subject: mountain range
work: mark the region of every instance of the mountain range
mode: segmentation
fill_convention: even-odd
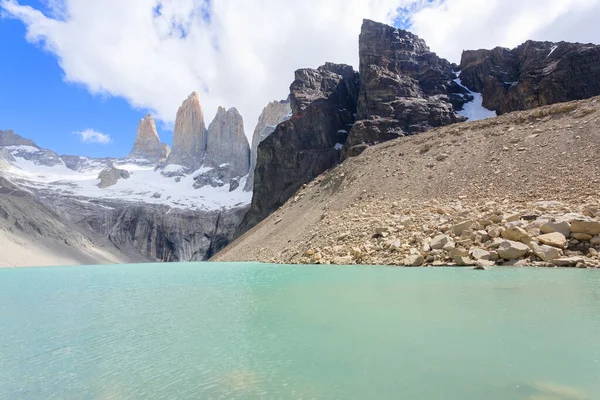
[[[477,120],[536,107],[600,95],[600,46],[590,44],[537,42],[529,41],[514,49],[464,51],[460,65],[453,64],[432,52],[424,41],[410,32],[365,19],[359,39],[359,72],[347,65],[327,63],[316,69],[301,69],[295,72],[288,99],[269,103],[265,108],[253,132],[252,143],[247,141],[242,117],[236,109],[219,108],[213,121],[207,127],[198,94],[193,92],[177,111],[172,148],[160,142],[153,117],[149,114],[141,120],[133,147],[128,157],[121,159],[95,159],[77,156],[60,156],[9,130],[0,131],[0,174],[3,179],[4,196],[24,193],[32,199],[29,207],[46,212],[65,224],[54,224],[55,238],[75,227],[87,243],[100,243],[123,260],[186,261],[209,259],[233,240],[251,229],[297,194],[302,188],[327,171],[350,158],[360,157],[370,146],[468,120]],[[14,201],[1,203],[0,227],[12,234],[45,237],[47,227],[21,210],[17,221]]]

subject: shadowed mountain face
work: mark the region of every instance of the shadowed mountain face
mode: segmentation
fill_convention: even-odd
[[[555,103],[589,98],[600,94],[600,45],[560,42],[560,43],[528,41],[512,50],[499,47],[489,50],[464,51],[462,56],[460,68],[462,81],[469,89],[483,93],[483,104],[486,108],[495,110],[500,114],[518,110],[523,110]]]
[[[247,191],[252,191],[254,184],[254,172],[257,160],[257,150],[260,143],[272,133],[273,133],[277,126],[291,117],[292,113],[289,99],[284,101],[272,101],[266,106],[260,116],[252,137],[251,154],[251,159],[249,175],[244,190]]]
[[[412,33],[369,20],[365,20],[359,37],[360,89],[358,100],[358,121],[352,129],[344,150],[345,155],[357,155],[368,145],[406,135],[425,131],[433,127],[446,125],[465,120],[455,113],[467,100],[464,95],[469,92],[453,81],[456,77],[451,64],[431,51],[424,41]]]
[[[300,187],[339,162],[342,146],[355,119],[358,89],[358,74],[349,66],[328,63],[316,69],[302,69],[295,72],[296,79],[290,87],[290,101],[293,117],[278,125],[273,133],[263,140],[258,147],[257,158],[254,180],[254,193],[251,208],[241,225],[240,232],[253,226],[281,205],[297,191]]]

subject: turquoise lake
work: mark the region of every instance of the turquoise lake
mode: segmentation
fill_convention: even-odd
[[[0,269],[0,399],[391,399],[508,400],[600,399],[600,270],[497,268],[489,271],[454,268],[323,267],[246,264],[191,263],[108,266]]]

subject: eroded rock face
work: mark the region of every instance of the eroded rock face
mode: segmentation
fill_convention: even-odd
[[[564,42],[559,43],[528,41],[512,50],[500,47],[490,50],[463,51],[460,67],[462,83],[473,91],[482,92],[484,106],[501,114],[517,110],[523,110],[555,103],[589,98],[600,94],[600,46],[591,44],[570,43]]]
[[[161,160],[166,159],[170,152],[169,146],[163,143],[161,143],[158,135],[154,118],[148,113],[140,122],[133,148],[128,157],[145,159],[151,162],[158,162]]]
[[[467,91],[456,83],[452,65],[432,52],[423,40],[408,31],[400,30],[387,25],[364,19],[359,41],[360,75],[360,92],[358,98],[358,122],[353,129],[344,150],[346,156],[357,152],[352,147],[381,142],[405,135],[422,132],[433,127],[446,125],[465,120],[455,113],[455,108],[460,109],[464,103]]]
[[[119,179],[127,179],[131,176],[128,171],[117,168],[113,166],[104,170],[99,174],[98,179],[101,181],[98,185],[99,188],[106,188],[115,185]]]
[[[273,133],[258,145],[257,158],[254,180],[254,193],[251,208],[241,225],[238,232],[244,232],[275,210],[294,194],[299,188],[339,162],[341,145],[346,141],[349,127],[354,123],[357,103],[358,83],[358,74],[348,65],[327,64],[316,69],[302,69],[295,72],[296,79],[290,87],[290,101],[293,115],[291,119],[279,124]]]
[[[216,116],[209,126],[208,131],[207,147],[204,165],[208,167],[218,167],[227,165],[232,174],[231,178],[244,176],[248,174],[250,163],[250,147],[246,136],[244,132],[243,120],[237,109],[231,107],[228,111],[219,106]]]
[[[252,191],[254,186],[254,171],[256,166],[258,145],[275,130],[278,125],[290,118],[292,113],[289,99],[282,101],[274,101],[269,103],[264,109],[260,116],[254,131],[252,140],[251,151],[250,168],[249,175],[244,188],[245,191]]]
[[[153,260],[168,262],[191,261],[201,261],[209,258],[224,247],[231,241],[237,225],[241,220],[247,208],[236,208],[222,211],[198,212],[187,210],[171,209],[167,207],[146,205],[137,207],[126,207],[110,210],[94,219],[87,217],[86,221],[92,230],[105,234],[112,243],[118,248],[128,252],[139,251],[143,256]]]
[[[166,164],[172,164],[181,165],[190,169],[195,169],[203,164],[207,148],[208,131],[207,131],[204,120],[204,115],[197,92],[193,92],[183,103],[177,112],[174,132],[174,136],[171,153],[170,153]]]

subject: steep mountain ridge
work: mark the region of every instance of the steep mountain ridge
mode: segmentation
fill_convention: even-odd
[[[355,119],[358,88],[358,74],[349,66],[328,63],[316,69],[302,69],[295,72],[295,79],[290,88],[290,102],[293,116],[288,120],[279,124],[272,133],[262,141],[258,147],[256,168],[254,178],[254,188],[251,206],[237,232],[241,232],[253,226],[280,206],[301,186],[339,162],[342,146]]]
[[[530,40],[511,50],[499,47],[489,50],[463,51],[460,67],[462,82],[471,90],[482,93],[484,106],[501,114],[517,110],[522,110],[555,103],[588,98],[600,95],[600,45],[560,42],[539,42]]]

